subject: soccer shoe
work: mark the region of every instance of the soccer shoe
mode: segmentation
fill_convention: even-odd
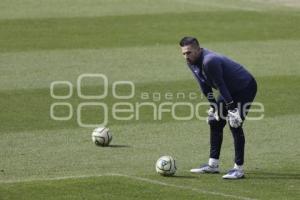
[[[236,169],[232,168],[234,169],[229,170],[227,174],[223,176],[223,179],[240,179],[245,177],[244,175],[244,171],[240,169]]]
[[[208,173],[219,173],[219,169],[218,166],[211,166],[207,164],[205,164],[203,165],[198,168],[191,169],[190,172],[199,174]]]

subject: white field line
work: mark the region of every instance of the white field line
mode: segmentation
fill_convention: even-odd
[[[108,173],[106,174],[88,175],[69,176],[54,177],[38,178],[21,179],[17,180],[0,180],[0,184],[19,183],[23,183],[35,181],[55,181],[59,180],[74,179],[90,178],[95,177],[100,177],[113,176],[117,176],[114,174]]]
[[[165,186],[172,187],[180,189],[189,190],[199,193],[208,194],[218,196],[226,197],[232,199],[251,200],[256,200],[256,199],[240,196],[233,195],[224,193],[218,192],[209,191],[192,187],[179,185],[173,184],[171,184],[155,180],[145,178],[134,176],[122,174],[113,174],[116,176],[125,177],[136,180],[143,181],[149,183]]]
[[[0,181],[0,184],[17,183],[21,183],[35,181],[53,181],[57,180],[76,179],[84,178],[101,177],[116,176],[120,177],[124,177],[130,179],[136,180],[158,185],[176,188],[185,190],[189,190],[194,192],[211,195],[220,196],[232,199],[249,200],[257,200],[257,199],[246,197],[228,194],[220,192],[214,192],[192,187],[179,185],[175,184],[166,183],[164,182],[151,179],[123,174],[112,173],[109,173],[105,174],[92,175],[72,176],[67,176],[48,178],[27,179],[21,180],[16,180]]]

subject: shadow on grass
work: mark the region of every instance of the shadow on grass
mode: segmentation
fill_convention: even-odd
[[[276,173],[272,172],[258,171],[250,171],[245,174],[249,176],[246,176],[252,179],[275,179],[273,180],[280,179],[289,179],[300,180],[300,173]]]

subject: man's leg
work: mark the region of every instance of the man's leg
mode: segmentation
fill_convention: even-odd
[[[231,132],[233,137],[234,142],[235,156],[234,162],[235,162],[233,169],[229,170],[228,173],[223,176],[224,179],[237,179],[244,178],[243,163],[244,165],[244,157],[245,139],[244,132],[242,126],[242,124],[240,127],[236,128],[230,127]],[[245,119],[243,118],[242,118],[243,120]]]
[[[221,149],[223,138],[223,130],[226,124],[227,109],[226,111],[225,104],[224,100],[220,95],[217,100],[217,105],[216,103],[215,108],[218,112],[219,118],[219,120],[213,120],[209,122],[210,130],[210,158],[217,159],[219,159]]]
[[[235,102],[237,102],[237,106],[239,110],[241,118],[244,121],[253,101],[255,97],[257,89],[256,81],[252,81],[246,89],[233,97]],[[233,136],[234,141],[235,153],[235,161],[236,165],[242,166],[244,163],[244,156],[245,138],[243,128],[242,129],[243,123],[240,127],[236,128],[230,127],[231,132]]]
[[[234,162],[235,162],[234,168],[227,173],[229,174],[224,175],[223,178],[233,179],[242,178],[244,177],[243,167],[244,161],[245,138],[244,132],[242,127],[243,123],[240,127],[236,128],[230,127],[231,132],[234,140],[235,156]],[[234,96],[234,102],[238,103],[236,105],[240,111],[240,115],[243,121],[244,121],[250,107],[255,97],[257,89],[256,83],[254,80],[245,90]]]
[[[210,126],[210,158],[217,159],[219,159],[221,149],[223,138],[223,130],[226,124],[226,122],[224,119],[220,119],[220,121],[214,121],[209,124]]]
[[[219,120],[215,119],[211,120],[209,120],[210,132],[210,157],[208,163],[201,166],[197,168],[191,169],[192,174],[193,173],[219,173],[219,159],[223,138],[223,130],[226,124],[226,121],[224,117],[221,116],[226,116],[225,104],[223,98],[219,97],[217,101],[217,105],[215,105],[215,109],[219,111],[217,112],[222,112],[222,114],[219,114]]]
[[[244,134],[243,129],[242,127],[234,128],[230,127],[231,132],[234,140],[235,156],[235,160],[234,160],[236,165],[241,166],[244,164],[244,152],[245,142],[245,138]]]

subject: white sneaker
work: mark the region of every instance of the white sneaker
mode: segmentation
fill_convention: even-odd
[[[229,170],[227,174],[223,176],[223,179],[240,179],[245,177],[244,175],[244,171],[241,169],[233,169]]]
[[[211,166],[207,164],[205,164],[203,165],[198,168],[191,169],[190,172],[193,173],[201,174],[206,173],[219,173],[219,169],[218,166]]]

